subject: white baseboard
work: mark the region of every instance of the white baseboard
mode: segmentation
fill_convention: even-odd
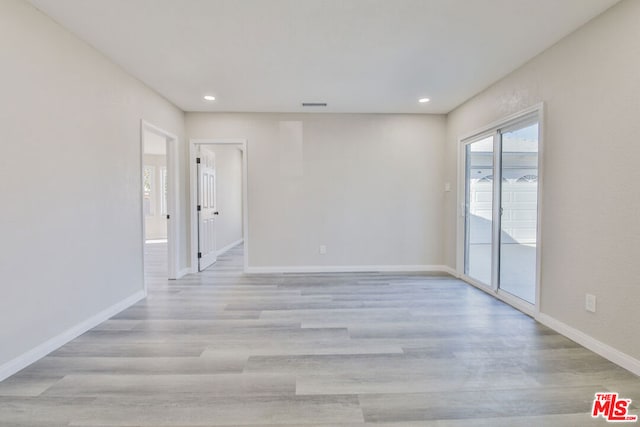
[[[188,267],[189,268],[186,268],[179,270],[176,276],[176,280],[181,278],[188,274],[192,273],[192,269]]]
[[[246,272],[249,274],[271,274],[294,273],[338,273],[361,272],[437,272],[450,273],[450,267],[442,265],[351,265],[349,266],[280,266],[248,267]]]
[[[460,278],[460,276],[458,272],[453,268],[447,265],[444,265],[440,267],[444,268],[443,269],[443,271],[451,275],[456,278]]]
[[[244,239],[240,239],[216,251],[216,256],[220,256],[227,252],[231,249],[243,243]]]
[[[614,363],[630,371],[636,375],[640,376],[640,360],[636,359],[631,356],[616,349],[576,329],[550,316],[540,312],[536,317],[539,322],[605,358]]]
[[[50,339],[21,355],[0,366],[0,382],[16,373],[84,333],[146,297],[146,291],[142,290],[102,311],[58,335]]]

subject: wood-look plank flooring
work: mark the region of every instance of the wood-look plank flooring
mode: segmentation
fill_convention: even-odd
[[[242,248],[233,249],[208,271],[169,282],[161,273],[162,246],[157,246],[146,256],[153,261],[148,275],[149,297],[88,332],[0,384],[0,426],[122,426],[367,426],[578,426],[605,425],[606,421],[589,417],[595,392],[614,391],[634,400],[632,414],[640,403],[640,379],[482,292],[448,276],[429,274],[324,274],[242,275]]]

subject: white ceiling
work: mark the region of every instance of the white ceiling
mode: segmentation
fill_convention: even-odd
[[[445,113],[499,79],[612,5],[619,0],[30,0],[32,4],[91,44],[125,69],[186,111],[210,111],[295,112],[300,111],[414,113]],[[328,102],[328,108],[301,108],[301,102]],[[218,99],[210,104],[202,100],[204,94],[213,94]],[[429,104],[418,104],[417,99],[424,96],[432,98]]]

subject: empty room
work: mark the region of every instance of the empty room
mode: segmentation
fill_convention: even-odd
[[[640,177],[640,0],[0,0],[0,278],[0,427],[385,426],[587,426],[640,423],[640,203],[636,186]]]

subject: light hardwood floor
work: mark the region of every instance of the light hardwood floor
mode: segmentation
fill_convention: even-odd
[[[609,390],[634,400],[634,414],[640,401],[640,379],[484,293],[448,276],[421,274],[330,274],[242,275],[242,250],[236,247],[205,272],[169,283],[160,276],[157,263],[152,266],[149,278],[149,297],[0,384],[0,426],[193,426],[284,425],[347,426],[575,426],[606,425],[602,419],[592,420],[589,413],[595,392]]]

